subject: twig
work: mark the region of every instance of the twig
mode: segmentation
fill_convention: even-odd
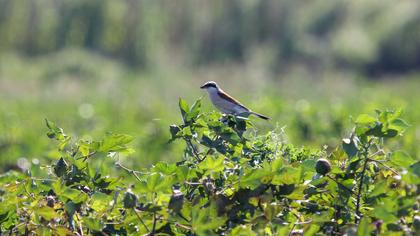
[[[288,236],[291,236],[293,232],[293,231],[297,224],[295,223],[297,222],[295,222],[292,227],[289,233],[288,232]]]
[[[175,223],[175,226],[186,230],[190,230],[191,232],[192,228],[187,226],[186,226],[179,223]]]
[[[26,185],[27,182],[25,180],[23,187],[24,185],[24,189],[27,195],[34,200],[35,200],[35,197],[27,190]]]
[[[133,170],[124,166],[119,162],[115,162],[115,165],[122,168],[131,174],[133,174],[136,178],[137,180],[141,181],[141,180],[137,174],[135,173],[139,171],[137,171]]]
[[[156,213],[153,213],[153,225],[151,234],[152,236],[155,235],[156,225],[157,220],[156,215]]]
[[[84,162],[89,158],[96,154],[98,152],[94,151],[90,153],[86,156],[83,156],[77,159],[83,159],[83,163]]]
[[[379,154],[384,154],[384,151],[381,149],[369,156],[369,158],[371,158]]]
[[[185,140],[187,144],[190,148],[194,156],[197,160],[199,162],[203,161],[200,159],[198,151],[196,150],[190,139],[184,138],[184,140]]]
[[[399,173],[394,170],[390,167],[378,160],[370,159],[370,158],[367,160],[375,162],[382,165],[383,166],[387,169],[394,173],[395,175],[399,175]]]
[[[49,181],[54,182],[58,180],[56,179],[52,179],[40,178],[30,177],[31,180],[36,181]]]
[[[332,176],[326,175],[326,177],[327,177],[342,187],[352,194],[356,195],[355,194],[352,190],[348,188],[344,185],[331,177]]]
[[[153,223],[151,235],[153,236],[155,235],[156,225],[157,220],[156,216],[156,212],[154,212],[153,215]],[[155,204],[156,193],[151,194],[153,195],[152,203]]]
[[[370,146],[370,142],[369,141],[368,146],[365,146],[364,149],[365,149],[363,155],[365,160],[361,174],[359,186],[356,203],[355,222],[357,224],[359,222],[360,216],[359,217],[360,211],[360,201],[362,192],[364,176],[367,168],[367,164],[369,160],[368,155],[368,150]]]
[[[78,222],[80,233],[81,236],[85,235],[83,234],[83,230],[82,225],[77,213],[73,215],[77,216],[76,217]]]
[[[132,209],[141,223],[145,228],[149,233],[150,231],[147,226],[141,218],[140,216],[134,208]]]
[[[202,183],[198,182],[193,182],[185,181],[184,184],[190,185],[194,185],[192,186],[197,185],[202,185]]]

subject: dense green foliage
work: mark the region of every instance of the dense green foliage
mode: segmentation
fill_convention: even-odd
[[[291,233],[310,235],[344,233],[363,235],[384,233],[413,234],[418,231],[418,194],[420,162],[401,150],[389,149],[393,139],[399,139],[409,125],[401,118],[401,111],[377,111],[375,116],[364,114],[354,120],[354,129],[335,150],[331,151],[295,147],[283,139],[283,132],[274,130],[264,134],[258,134],[250,120],[231,116],[222,116],[218,113],[202,114],[200,99],[190,106],[180,98],[179,105],[183,123],[170,126],[171,142],[185,142],[185,149],[182,161],[175,163],[158,162],[151,168],[136,171],[122,164],[120,159],[134,151],[127,145],[133,140],[130,136],[110,133],[97,141],[72,138],[52,122],[47,121],[48,137],[56,141],[61,158],[50,165],[42,167],[40,176],[31,173],[9,172],[0,177],[1,188],[0,221],[2,232],[23,234],[28,233],[65,235],[73,233],[141,234],[179,235],[184,234],[208,235],[226,233],[230,235],[287,235]]]

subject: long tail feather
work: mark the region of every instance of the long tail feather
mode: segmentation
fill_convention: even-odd
[[[252,114],[260,118],[265,120],[269,120],[271,118],[266,116],[252,111],[251,114]]]

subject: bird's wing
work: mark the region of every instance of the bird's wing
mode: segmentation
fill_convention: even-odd
[[[218,91],[218,95],[224,99],[241,107],[248,111],[249,111],[249,109],[243,105],[237,100],[232,97],[224,92],[222,92]]]

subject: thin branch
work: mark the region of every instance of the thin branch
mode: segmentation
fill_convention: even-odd
[[[85,235],[83,233],[83,230],[81,222],[79,217],[77,213],[73,215],[75,215],[76,216],[79,228],[80,234],[81,236]]]
[[[141,180],[137,174],[135,174],[140,172],[138,171],[136,171],[131,169],[124,166],[118,161],[119,162],[115,162],[115,165],[119,167],[120,167],[125,170],[131,174],[133,174],[138,181],[142,181]]]
[[[202,185],[202,183],[198,182],[193,182],[185,181],[184,184],[190,185],[194,185],[192,186],[197,185]]]
[[[141,218],[137,211],[133,208],[134,209],[132,209],[141,223],[150,234],[150,231],[146,224],[144,222]]]
[[[25,180],[23,187],[24,185],[24,189],[27,195],[31,198],[33,199],[31,200],[35,200],[35,197],[27,190],[26,185],[27,182]]]
[[[369,156],[369,158],[371,158],[375,156],[380,154],[384,154],[384,151],[381,149]]]
[[[152,236],[155,235],[156,225],[157,220],[156,215],[156,213],[153,213],[153,225],[151,234]]]
[[[327,177],[342,187],[352,194],[355,195],[355,193],[350,189],[341,183],[331,177],[332,176],[326,175],[326,177]]]
[[[153,235],[151,236],[155,235],[156,225],[157,220],[156,216],[156,212],[154,212],[153,215],[153,223],[151,235]],[[153,195],[152,203],[155,204],[156,193],[151,194]]]
[[[190,230],[191,232],[192,228],[187,226],[186,226],[179,223],[175,223],[175,226],[186,230]]]
[[[209,148],[203,157],[204,158],[201,158],[200,162],[206,159],[206,158],[210,153],[213,148]],[[212,140],[212,142],[215,142],[220,136],[219,135],[215,135],[215,136]]]
[[[36,181],[49,181],[54,182],[58,180],[56,179],[52,179],[40,178],[30,177],[31,180]]]
[[[369,160],[368,155],[368,150],[370,146],[370,142],[367,144],[369,145],[363,148],[365,149],[363,155],[365,160],[361,174],[359,186],[357,195],[356,202],[355,222],[356,224],[359,222],[360,216],[360,202],[363,186],[363,182],[365,173],[367,168],[367,164]]]
[[[382,162],[382,161],[371,159],[370,158],[367,160],[375,162],[383,166],[387,169],[394,173],[395,175],[399,175],[399,173],[390,167],[383,163]]]
[[[190,139],[184,138],[184,139],[191,150],[194,156],[197,160],[199,162],[203,161],[201,160],[198,152],[192,143]]]
[[[288,236],[291,236],[293,233],[294,229],[296,226],[296,222],[295,222],[292,227],[292,228],[289,233]]]

